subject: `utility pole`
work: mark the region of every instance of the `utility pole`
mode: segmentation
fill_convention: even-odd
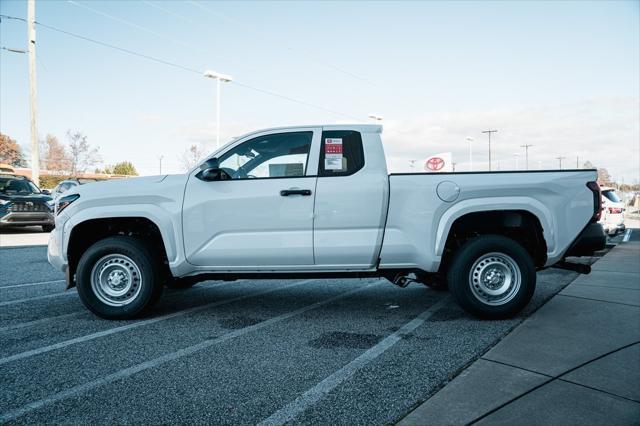
[[[491,149],[491,134],[494,133],[498,132],[498,130],[484,130],[486,131],[482,131],[482,133],[486,133],[488,134],[488,138],[489,158],[489,171],[493,170],[492,169]]]
[[[527,144],[519,146],[525,148],[525,158],[526,170],[528,170],[528,149],[532,146],[534,146],[531,144]]]
[[[577,154],[576,159],[576,169],[580,169],[579,164],[579,157]]]
[[[39,186],[39,176],[40,172],[39,157],[39,149],[37,127],[37,89],[36,66],[36,42],[35,19],[35,0],[28,0],[28,20],[27,24],[28,30],[28,54],[29,76],[30,115],[31,149],[31,165],[32,173],[31,178],[34,183]]]
[[[555,158],[559,160],[559,169],[562,170],[562,160],[566,158],[567,157],[561,156]]]
[[[161,155],[158,157],[159,161],[159,174],[162,175],[162,165],[163,155]]]

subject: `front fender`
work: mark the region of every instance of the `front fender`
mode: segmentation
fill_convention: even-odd
[[[127,204],[125,205],[104,205],[86,208],[78,211],[69,218],[64,225],[63,253],[67,253],[71,233],[73,229],[80,224],[89,220],[113,218],[132,217],[138,217],[147,219],[154,223],[159,229],[170,266],[181,262],[183,250],[180,244],[181,239],[176,237],[180,230],[173,224],[181,222],[172,220],[171,213],[156,205],[150,204]]]

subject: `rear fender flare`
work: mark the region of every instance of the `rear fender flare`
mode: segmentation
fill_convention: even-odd
[[[543,230],[543,235],[546,242],[548,252],[554,252],[556,249],[556,241],[555,222],[550,210],[543,204],[535,199],[527,197],[489,197],[487,198],[481,198],[465,200],[455,204],[442,215],[438,224],[436,235],[435,255],[439,257],[443,255],[448,236],[452,226],[455,221],[466,214],[487,211],[500,211],[513,210],[526,211],[538,218]]]

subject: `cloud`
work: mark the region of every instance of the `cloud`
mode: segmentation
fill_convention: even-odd
[[[557,168],[559,163],[556,157],[566,157],[563,161],[563,168],[575,168],[577,155],[581,166],[587,159],[597,166],[606,168],[618,179],[623,178],[628,182],[640,179],[639,153],[640,137],[640,100],[636,98],[621,99],[595,99],[569,104],[552,105],[540,107],[507,108],[490,111],[450,112],[402,120],[385,122],[383,138],[389,166],[392,171],[409,171],[409,159],[423,159],[434,153],[451,151],[458,170],[469,170],[468,137],[474,137],[473,152],[474,170],[486,170],[488,166],[488,148],[487,135],[480,132],[489,128],[499,130],[492,137],[492,160],[494,170],[499,168],[503,170],[515,168],[515,153],[519,156],[519,166],[524,169],[524,150],[520,145],[533,144],[529,151],[529,165],[531,169],[544,168]]]

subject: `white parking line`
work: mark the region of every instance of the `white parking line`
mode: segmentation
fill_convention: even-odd
[[[3,327],[0,328],[0,332],[12,331],[15,330],[33,326],[44,323],[47,323],[53,320],[55,320],[69,317],[76,316],[83,313],[87,313],[86,309],[81,311],[77,311],[72,313],[55,316],[40,319],[21,323]]]
[[[140,321],[90,334],[71,339],[54,344],[19,353],[6,357],[0,359],[0,365],[23,359],[67,347],[74,344],[81,343],[133,329],[191,313],[253,297],[259,296],[280,290],[308,283],[315,280],[305,280],[291,283],[284,286],[275,287],[249,295],[240,296],[225,300],[218,301],[165,315]]]
[[[49,317],[3,327],[0,327],[0,332],[5,332],[30,327],[51,321],[89,312],[85,308],[81,311],[77,311],[72,313]],[[245,280],[238,280],[231,282],[215,282],[201,285],[193,292],[188,293],[189,296],[199,293],[203,290],[215,287],[216,288],[235,283],[240,282]],[[179,290],[175,290],[174,294],[186,294]]]
[[[66,281],[64,280],[55,280],[51,281],[39,282],[31,283],[27,283],[14,285],[4,286],[0,286],[0,290],[4,289],[15,288],[32,286],[43,285],[58,283],[63,283]]]
[[[71,289],[71,290],[59,293],[28,298],[18,299],[4,302],[0,302],[0,307],[12,305],[32,301],[46,299],[58,297],[74,295],[76,294],[75,289]]]
[[[164,355],[105,376],[54,394],[42,399],[34,401],[16,409],[0,414],[0,423],[8,422],[40,408],[69,398],[77,396],[94,389],[132,376],[140,372],[157,367],[168,362],[190,355],[218,344],[226,342],[254,331],[259,330],[319,307],[350,296],[380,283],[380,281],[348,291],[330,298],[269,319],[256,324],[233,331],[212,339],[208,339],[196,344]]]
[[[365,366],[385,352],[402,339],[402,336],[415,330],[444,305],[448,301],[448,297],[445,298],[433,305],[418,316],[403,326],[397,331],[387,337],[355,359],[313,387],[308,390],[296,399],[258,424],[260,426],[264,426],[283,425],[292,420],[298,415],[303,412],[310,406],[314,404],[336,387],[352,376],[355,372]]]
[[[631,229],[627,229],[625,232],[625,234],[622,241],[624,242],[628,242],[630,239],[632,231]]]

